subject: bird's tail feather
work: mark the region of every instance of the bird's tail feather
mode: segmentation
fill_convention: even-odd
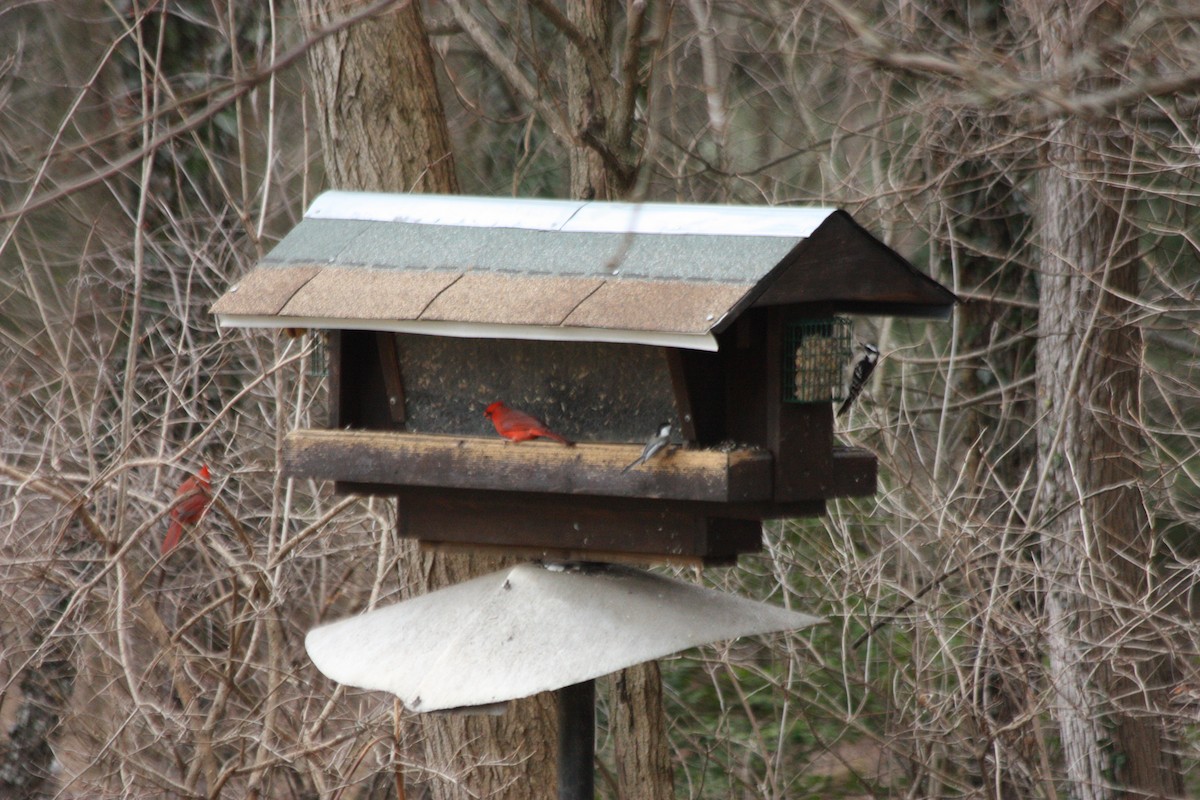
[[[161,544],[161,555],[165,556],[173,550],[178,544],[182,535],[182,524],[177,520],[172,520],[169,526],[168,531]]]
[[[837,414],[838,417],[845,415],[849,410],[861,392],[861,387],[852,387],[846,398],[838,409]]]
[[[546,430],[541,435],[545,437],[561,443],[562,444],[568,447],[572,447],[576,444],[568,439],[552,431]]]

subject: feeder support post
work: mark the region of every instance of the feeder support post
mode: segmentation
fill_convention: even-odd
[[[559,716],[558,725],[558,800],[594,800],[595,696],[595,680],[588,680],[561,688],[556,692]]]

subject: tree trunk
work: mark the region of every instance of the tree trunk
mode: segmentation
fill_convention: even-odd
[[[59,625],[69,600],[65,595],[46,609],[36,620],[33,627],[34,645],[44,649],[38,661],[25,669],[19,683],[22,698],[13,724],[7,731],[8,740],[6,746],[0,748],[0,796],[21,800],[54,796],[54,755],[53,738],[62,734],[59,727],[73,689],[76,673],[71,646],[65,637],[46,642],[44,635]]]
[[[628,83],[636,81],[636,70],[629,67],[636,64],[645,9],[642,5],[630,3],[627,10],[624,50],[615,47],[611,33],[614,5],[606,0],[571,0],[567,4],[567,19],[579,39],[568,50],[566,91],[569,124],[576,141],[564,142],[570,153],[570,189],[573,199],[619,200],[634,187],[638,168],[633,129],[632,86],[619,84],[612,72],[620,66],[622,80]]]
[[[431,771],[429,789],[434,800],[451,800],[457,798],[487,798],[491,800],[525,800],[554,797],[556,783],[557,707],[553,693],[542,694],[509,703],[503,714],[495,716],[426,714],[415,717],[421,726],[427,769]],[[415,596],[498,570],[513,560],[476,555],[422,555],[411,540],[401,540],[408,544],[409,582],[404,596]]]
[[[567,86],[568,118],[573,130],[581,133],[581,138],[588,136],[604,136],[608,121],[607,102],[598,82],[610,80],[607,75],[593,75],[583,58],[576,57],[567,59]],[[623,191],[618,182],[614,181],[596,148],[580,143],[569,147],[571,197],[577,199],[612,199]],[[609,4],[603,0],[573,0],[568,5],[568,18],[578,31],[601,53],[608,53],[609,28]]]
[[[354,25],[320,41],[309,50],[310,84],[314,92],[329,186],[349,190],[454,193],[458,188],[449,136],[435,78],[432,53],[417,2]],[[299,0],[310,35],[367,5],[361,0]]]
[[[1045,165],[1038,178],[1035,216],[1041,251],[1037,369],[1039,411],[1038,444],[1042,480],[1033,519],[1041,530],[1051,680],[1071,797],[1090,800],[1125,795],[1164,797],[1181,795],[1181,778],[1154,706],[1162,694],[1165,648],[1150,626],[1147,599],[1154,596],[1150,530],[1141,496],[1137,458],[1144,446],[1138,430],[1141,336],[1130,299],[1139,293],[1135,243],[1120,216],[1118,151],[1107,119],[1068,119],[1054,124],[1044,150]],[[1064,1],[1029,5],[1041,45],[1042,69],[1045,76],[1070,75],[1081,52],[1102,53],[1113,7],[1086,8]]]
[[[455,192],[457,188],[449,136],[436,82],[430,45],[416,2],[361,23],[323,40],[311,50],[309,60],[329,182],[333,187],[353,190]],[[466,796],[518,800],[552,796],[555,783],[556,714],[551,695],[542,695],[511,704],[505,714],[496,717],[421,715],[413,718],[421,728],[431,795],[439,800]],[[438,555],[427,569],[416,547],[407,541],[405,595],[416,595],[501,568],[501,562],[491,558]],[[308,29],[314,32],[364,4],[350,0],[300,0]]]

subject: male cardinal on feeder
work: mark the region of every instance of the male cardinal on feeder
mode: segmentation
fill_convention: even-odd
[[[547,428],[541,421],[526,413],[507,407],[501,400],[490,404],[483,413],[491,420],[500,435],[516,442],[542,437],[557,441],[567,446],[573,446],[572,442]]]
[[[204,517],[212,498],[209,468],[204,464],[198,473],[183,482],[176,492],[174,499],[185,498],[175,504],[170,513],[171,521],[161,546],[161,553],[164,557],[177,546],[183,533],[183,525],[195,525]]]

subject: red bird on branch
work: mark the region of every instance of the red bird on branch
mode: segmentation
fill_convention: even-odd
[[[181,538],[184,525],[193,525],[199,522],[208,510],[212,497],[209,468],[204,464],[198,473],[183,482],[175,493],[176,502],[170,512],[171,521],[161,546],[161,553],[164,557],[177,546]]]
[[[547,428],[541,421],[526,413],[510,408],[499,400],[489,405],[484,412],[485,416],[491,420],[500,435],[516,442],[542,437],[557,441],[569,447],[574,445],[571,441]]]

